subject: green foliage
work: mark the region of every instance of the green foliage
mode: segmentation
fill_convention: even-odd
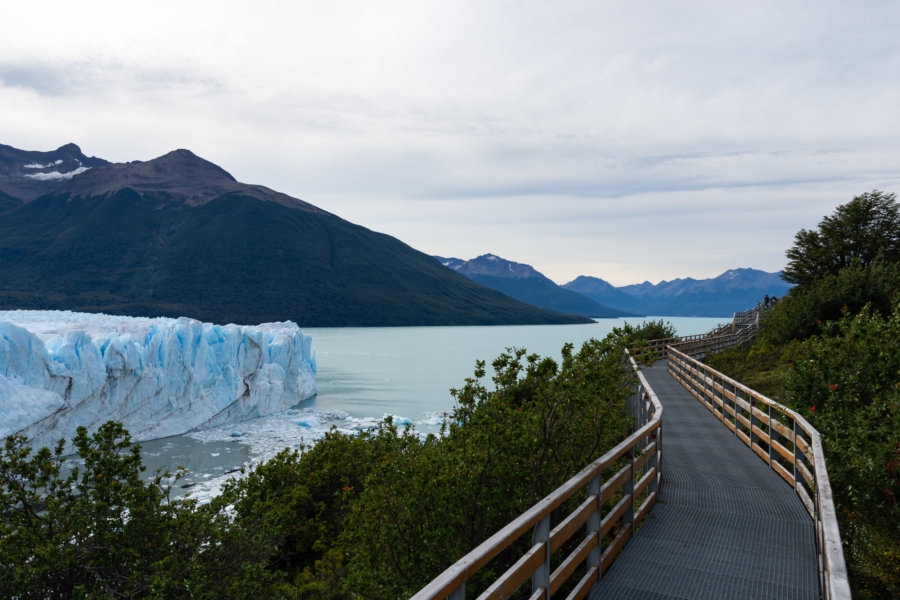
[[[303,454],[286,449],[269,461],[258,466],[241,478],[230,481],[216,502],[234,507],[234,525],[238,530],[255,531],[274,549],[267,566],[294,582],[300,593],[314,597],[330,598],[338,592],[346,570],[342,564],[342,553],[335,550],[334,543],[347,525],[352,509],[370,478],[371,472],[386,460],[394,460],[400,446],[420,445],[419,437],[407,432],[399,434],[396,427],[389,421],[376,431],[350,435],[334,430]]]
[[[629,348],[635,360],[641,363],[651,365],[659,358],[660,354],[658,350],[645,346],[644,342],[655,340],[671,339],[677,335],[676,329],[672,323],[659,319],[646,321],[636,326],[626,322],[623,326],[614,328],[609,335],[609,339],[615,340],[625,348]]]
[[[900,289],[900,262],[877,261],[867,266],[855,266],[844,269],[835,274],[827,274],[804,286],[794,288],[772,308],[764,312],[762,337],[776,344],[783,344],[793,340],[801,340],[821,332],[824,323],[840,319],[845,314],[856,314],[866,305],[870,305],[873,310],[884,316],[890,315]]]
[[[227,519],[210,507],[198,507],[192,502],[170,502],[163,480],[168,475],[160,472],[147,484],[143,479],[139,447],[131,444],[129,436],[118,423],[109,422],[91,436],[80,427],[73,443],[85,464],[66,477],[61,477],[62,443],[52,452],[47,447],[33,453],[21,436],[9,436],[0,454],[0,587],[8,597],[27,598],[114,597],[248,597],[265,588],[274,579],[264,572],[250,579],[246,576],[259,554],[252,537],[234,535],[225,526]]]
[[[269,567],[280,571],[298,595],[315,598],[350,598],[363,589],[370,598],[406,597],[628,434],[629,421],[624,411],[624,390],[631,377],[620,367],[621,344],[611,339],[586,343],[578,353],[565,346],[561,363],[510,349],[493,362],[495,374],[490,388],[482,382],[486,366],[480,361],[473,377],[453,393],[458,402],[441,437],[418,435],[409,429],[401,430],[389,421],[376,431],[350,436],[334,431],[302,455],[286,451],[229,486],[219,501],[234,504],[236,528],[260,531],[277,548]],[[504,556],[482,578],[510,563]]]
[[[347,592],[365,588],[373,598],[406,597],[591,462],[628,433],[629,421],[624,410],[624,392],[631,376],[621,368],[621,346],[610,340],[587,342],[576,355],[570,346],[564,347],[562,364],[517,350],[509,350],[494,361],[493,390],[483,384],[484,363],[479,363],[475,376],[454,392],[458,403],[443,439],[428,438],[420,443],[408,437],[398,437],[398,450],[377,464],[359,501],[354,506],[355,516],[340,539],[348,558]],[[501,558],[497,565],[481,574],[481,579],[509,566],[509,561]]]
[[[839,206],[832,215],[824,217],[816,231],[802,229],[796,234],[794,246],[787,251],[788,264],[783,273],[783,277],[786,281],[803,286],[811,285],[826,275],[837,275],[841,270],[856,266],[865,267],[880,259],[890,262],[900,261],[900,215],[894,195],[875,190],[856,197],[849,203]]]
[[[705,361],[710,367],[728,375],[755,390],[773,399],[783,399],[786,393],[785,382],[799,343],[778,344],[766,337],[759,337],[748,345],[729,348],[706,357]]]
[[[665,322],[661,319],[645,321],[636,326],[626,322],[620,327],[615,327],[610,334],[613,338],[621,342],[626,347],[641,341],[674,338],[677,334],[675,327],[671,322]]]
[[[826,327],[821,336],[812,337],[802,345],[786,382],[788,403],[806,417],[823,435],[827,465],[837,507],[855,598],[895,598],[900,596],[900,445],[900,316],[897,311],[887,319],[865,308],[857,315],[847,317]]]

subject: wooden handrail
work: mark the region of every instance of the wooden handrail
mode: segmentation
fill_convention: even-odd
[[[626,404],[637,421],[636,431],[448,568],[413,596],[413,600],[440,599],[464,600],[466,582],[480,569],[532,529],[534,533],[530,548],[478,598],[506,598],[526,580],[532,578],[532,598],[551,598],[551,591],[558,590],[580,565],[584,565],[585,575],[578,581],[570,598],[577,600],[586,596],[656,501],[660,479],[662,406],[635,361],[626,349],[626,361],[636,376],[636,389]],[[582,528],[584,538],[573,551],[559,563],[559,568],[550,575],[550,550],[558,548],[573,537]],[[563,517],[560,524],[550,532],[550,513],[585,489],[585,499],[574,511]],[[602,474],[621,460],[626,464],[614,474],[603,481]],[[604,512],[603,506],[619,492],[622,498],[615,506]],[[619,531],[604,549],[604,535],[615,529]],[[644,501],[636,507],[636,499],[642,497]]]
[[[798,413],[708,366],[671,345],[667,351],[669,372],[679,382],[788,483],[792,486],[815,524],[821,592],[824,600],[849,600],[851,596],[850,588],[820,434]]]
[[[654,339],[640,342],[632,346],[631,350],[638,360],[649,357],[653,360],[666,358],[668,346],[675,346],[693,355],[703,355],[729,347],[743,344],[753,338],[758,330],[760,312],[758,307],[738,313],[734,313],[731,324],[721,326],[707,333],[667,338]]]

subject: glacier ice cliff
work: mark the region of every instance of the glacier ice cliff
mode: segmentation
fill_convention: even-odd
[[[262,324],[257,326],[216,325],[185,318],[138,318],[58,311],[0,311],[0,438],[13,433],[26,434],[34,447],[51,446],[63,438],[69,445],[77,427],[84,424],[91,431],[110,419],[122,422],[136,441],[158,438],[280,412],[316,393],[316,364],[311,352],[311,338],[291,322]]]

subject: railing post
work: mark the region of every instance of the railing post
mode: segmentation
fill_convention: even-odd
[[[752,451],[753,448],[754,434],[753,429],[755,422],[754,407],[755,409],[756,400],[751,396],[748,398],[749,402],[749,428],[748,432],[749,446]]]
[[[714,394],[714,381],[713,376],[703,372],[701,376],[703,377],[705,390],[704,397],[704,402],[708,407],[712,405],[712,398]]]
[[[547,600],[550,600],[550,576],[551,572],[550,565],[550,514],[539,521],[535,527],[532,540],[532,545],[543,544],[545,549],[545,558],[543,563],[535,572],[532,576],[532,597],[540,590],[543,589],[541,596]]]
[[[641,401],[642,411],[642,415],[641,428],[651,420],[650,403],[650,394],[645,390]],[[642,449],[646,448],[649,443],[649,434],[642,439]]]
[[[792,419],[793,431],[793,485],[796,492],[797,486],[797,476],[798,470],[797,466],[799,458],[799,447],[797,441],[798,435],[797,430],[798,428],[796,419]]]
[[[447,600],[465,600],[465,581],[460,586],[453,591],[447,598]]]
[[[768,465],[771,469],[773,454],[773,426],[772,424],[774,416],[773,413],[773,406],[770,404],[768,404],[768,434],[769,438],[768,449]]]
[[[602,485],[600,473],[599,473],[591,479],[588,485],[587,492],[588,496],[596,496],[596,503],[595,510],[588,519],[586,526],[588,536],[597,535],[597,545],[590,551],[586,564],[588,573],[593,567],[597,567],[598,573],[598,579],[602,578],[601,558],[602,554],[602,537],[600,536],[601,518],[601,493]]]
[[[635,430],[640,429],[643,425],[643,404],[644,392],[643,388],[641,388],[636,398],[635,413]]]
[[[635,451],[633,446],[627,455],[629,460],[629,476],[626,480],[623,486],[623,494],[630,494],[630,501],[627,506],[624,516],[625,522],[632,527],[631,535],[634,535],[634,510],[635,506],[634,487],[634,478],[635,472],[634,468],[635,458]]]
[[[644,393],[644,389],[643,385],[639,383],[636,391],[631,402],[630,414],[634,420],[634,431],[638,430],[642,425],[641,420],[640,409]]]
[[[734,414],[733,412],[735,434],[738,435],[738,428],[739,424],[738,417],[738,403],[739,397],[738,388],[736,385],[732,385],[733,390],[734,394],[733,406]]]
[[[656,480],[657,486],[657,490],[661,480],[661,476],[662,444],[663,430],[662,423],[661,421],[657,431],[657,455],[656,459],[657,473]]]

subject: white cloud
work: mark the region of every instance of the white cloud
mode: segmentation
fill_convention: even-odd
[[[646,4],[620,1],[364,2],[220,2],[212,12],[202,4],[160,0],[154,3],[48,2],[38,16],[25,6],[11,6],[0,27],[5,49],[0,63],[1,143],[46,150],[74,140],[88,153],[115,161],[144,160],[184,146],[222,166],[240,180],[264,185],[295,195],[370,228],[389,233],[426,252],[468,258],[490,251],[515,261],[531,263],[559,282],[584,272],[628,284],[636,280],[715,275],[738,265],[778,270],[796,229],[813,226],[838,204],[874,187],[900,192],[896,165],[900,163],[900,45],[900,4],[888,1],[852,5],[834,0],[725,4],[708,0]]]

